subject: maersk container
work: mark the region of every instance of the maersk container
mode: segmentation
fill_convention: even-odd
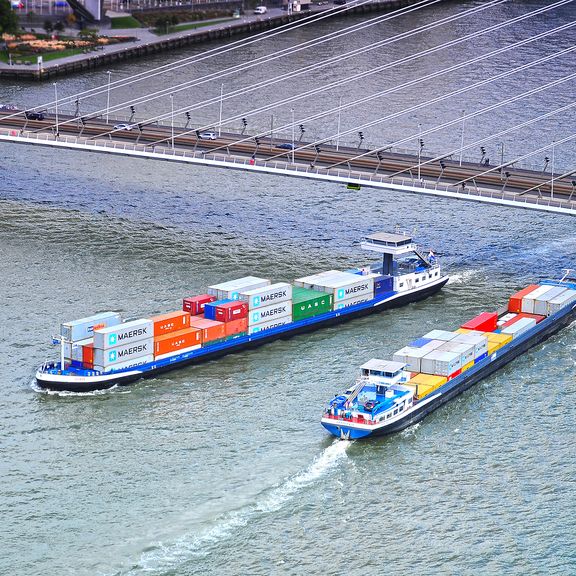
[[[297,287],[309,289],[312,289],[312,287],[318,279],[324,277],[333,275],[337,273],[340,275],[341,271],[335,270],[331,270],[329,271],[321,272],[294,280],[293,284]]]
[[[536,299],[541,297],[553,288],[553,286],[547,285],[542,285],[528,294],[523,297],[521,307],[521,312],[529,313],[534,314],[534,307]]]
[[[455,332],[451,332],[443,330],[433,330],[424,335],[424,338],[427,338],[431,340],[438,340],[449,341],[455,338],[458,334]]]
[[[474,346],[474,358],[476,358],[487,352],[488,343],[488,339],[484,334],[476,332],[472,332],[467,334],[459,334],[450,342],[455,342],[467,344]]]
[[[94,366],[100,366],[105,367],[122,362],[128,361],[142,356],[146,356],[154,353],[154,342],[152,338],[146,338],[148,339],[135,341],[122,345],[106,349],[94,348]]]
[[[548,316],[554,314],[563,308],[571,303],[576,301],[576,290],[568,289],[567,290],[552,300],[548,302],[547,311]]]
[[[67,341],[77,341],[84,340],[93,336],[94,330],[113,326],[121,324],[122,320],[120,314],[116,312],[104,312],[92,316],[69,322],[63,323],[60,329],[60,334],[63,339]]]
[[[292,316],[284,316],[271,321],[258,324],[254,325],[248,327],[248,334],[250,335],[258,333],[274,328],[289,324],[292,322]]]
[[[83,361],[83,346],[90,344],[94,341],[91,337],[87,339],[74,342],[63,342],[64,350],[64,356],[65,360],[74,361]]]
[[[100,365],[94,365],[94,370],[101,372],[105,372],[111,370],[118,370],[130,368],[136,368],[141,365],[150,363],[154,361],[154,355],[147,355],[110,365],[106,366]]]
[[[421,359],[421,371],[425,373],[439,375],[448,377],[457,371],[461,369],[461,355],[455,352],[436,350],[434,350]]]
[[[369,301],[373,299],[370,295],[361,296],[354,298],[350,298],[350,299],[334,303],[334,311],[340,310],[359,304]]]
[[[259,288],[252,290],[242,291],[240,294],[240,300],[247,302],[250,310],[283,302],[288,301],[292,299],[292,285],[288,283],[283,282],[272,284],[266,287]]]
[[[542,296],[535,299],[534,306],[534,314],[539,315],[546,316],[548,309],[548,302],[554,299],[559,296],[566,291],[566,287],[553,287]]]
[[[250,311],[248,315],[248,325],[252,326],[257,324],[270,322],[278,318],[282,318],[288,316],[292,316],[292,301],[284,301],[273,305],[259,308]]]
[[[154,336],[153,327],[153,322],[149,319],[139,319],[134,321],[126,322],[119,326],[112,326],[107,328],[99,329],[94,332],[94,347],[100,349],[104,350],[150,338]]]
[[[333,304],[333,295],[298,287],[294,287],[293,292],[292,317],[294,322],[307,318],[333,311],[332,310]]]
[[[513,324],[509,326],[502,328],[501,333],[504,334],[510,334],[514,338],[516,338],[523,334],[535,326],[536,326],[536,320],[532,318],[521,318]]]
[[[220,300],[227,299],[238,300],[241,292],[271,285],[271,280],[250,276],[241,278],[211,286],[207,290],[208,294],[216,296]]]
[[[342,273],[337,275],[317,280],[314,285],[315,290],[333,294],[334,302],[338,302],[361,296],[369,296],[371,300],[374,295],[374,276],[359,276],[354,274]]]
[[[460,354],[461,358],[461,363],[462,367],[469,364],[471,362],[473,363],[475,356],[475,348],[474,344],[460,342],[453,340],[445,343],[437,349],[439,350],[448,351]]]

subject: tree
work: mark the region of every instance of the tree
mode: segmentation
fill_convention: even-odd
[[[47,20],[46,20],[43,25],[44,30],[45,30],[47,35],[50,35],[53,30],[53,26],[51,21]]]
[[[16,13],[12,9],[11,5],[10,0],[0,0],[0,35],[4,33],[15,33],[19,30],[18,17]]]
[[[65,27],[63,22],[62,21],[58,21],[54,26],[54,30],[60,33],[61,33],[64,31]]]

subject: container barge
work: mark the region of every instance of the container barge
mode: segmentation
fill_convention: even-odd
[[[493,313],[484,312],[455,331],[434,330],[397,351],[391,360],[372,359],[360,367],[360,374],[354,385],[328,403],[321,420],[322,425],[334,436],[344,439],[355,439],[388,434],[399,431],[419,421],[432,411],[576,320],[576,279],[568,277],[568,271],[560,281],[544,281],[536,285],[531,285],[510,297],[507,306]]]
[[[381,233],[366,236],[360,245],[364,249],[382,256],[378,263],[347,271],[331,270],[298,279],[291,283],[283,282],[273,283],[267,279],[250,276],[210,286],[205,294],[184,298],[182,310],[124,322],[117,312],[108,312],[62,324],[54,342],[60,344],[60,361],[44,363],[36,372],[36,381],[39,388],[57,391],[88,392],[126,384],[183,366],[203,362],[280,339],[341,323],[348,320],[424,299],[440,290],[449,279],[441,274],[440,264],[432,252],[426,255],[420,251],[409,235]]]

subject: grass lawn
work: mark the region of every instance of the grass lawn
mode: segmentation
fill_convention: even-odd
[[[152,30],[155,34],[159,35],[163,35],[171,33],[194,29],[211,25],[223,22],[234,20],[233,18],[226,18],[224,19],[214,20],[202,22],[183,24],[178,25],[169,27],[167,32],[165,31],[160,31],[157,29]]]
[[[111,19],[111,29],[123,29],[136,28],[140,28],[141,26],[140,22],[132,16],[126,16],[122,17],[119,17]]]
[[[44,53],[42,55],[44,62],[64,57],[80,54],[84,51],[80,48],[74,48],[61,51]],[[15,65],[17,61],[22,63],[29,62],[32,64],[37,64],[37,59],[38,55],[20,55],[12,54],[12,61]],[[8,64],[9,60],[8,53],[5,51],[0,51],[0,60]]]

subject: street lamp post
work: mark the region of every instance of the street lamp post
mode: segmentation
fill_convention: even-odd
[[[59,135],[59,125],[58,104],[58,100],[57,83],[55,82],[53,83],[55,94],[55,106],[56,126],[55,124],[56,137],[60,136]]]
[[[295,162],[294,152],[295,144],[295,123],[294,110],[292,107],[291,111],[292,115],[292,164],[296,163]]]
[[[551,197],[553,200],[554,196],[554,172],[555,166],[554,168],[555,158],[555,141],[552,142],[551,159]]]
[[[174,146],[175,148],[174,141],[174,109],[173,98],[173,94],[170,94],[171,110],[171,137],[172,151],[174,154]]]
[[[111,71],[107,71],[108,76],[107,91],[107,95],[106,116],[106,121],[108,124],[109,118],[110,96],[111,73]]]
[[[342,96],[340,96],[339,99],[338,113],[337,128],[337,132],[336,149],[338,152],[339,148],[340,133],[341,125],[341,114]]]
[[[421,125],[419,122],[418,127],[418,180],[420,183],[421,175],[421,168],[420,164],[421,158],[421,148],[422,150],[421,141]]]
[[[465,110],[462,110],[462,115],[461,136],[461,142],[460,151],[459,166],[463,165],[462,164],[463,157],[464,139],[464,125],[465,121],[464,118],[465,114]]]
[[[221,134],[222,118],[223,100],[223,97],[224,83],[221,84],[220,99],[219,112],[218,135],[220,138]]]

